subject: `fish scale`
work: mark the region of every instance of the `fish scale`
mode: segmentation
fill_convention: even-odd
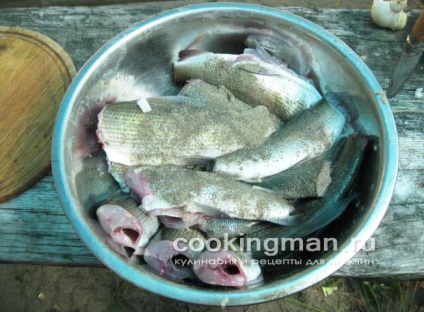
[[[142,198],[142,205],[144,210],[157,215],[180,217],[185,213],[199,213],[216,217],[225,216],[243,219],[262,220],[280,224],[291,224],[294,220],[289,215],[294,208],[285,200],[271,193],[253,188],[249,185],[215,173],[197,171],[167,166],[129,171],[126,176],[127,185]]]
[[[208,237],[218,238],[222,238],[226,235],[229,237],[236,237],[250,232],[251,231],[257,231],[262,226],[266,227],[269,223],[257,221],[232,218],[215,218],[211,219],[206,217],[199,226],[200,229],[206,233]]]
[[[253,147],[247,147],[219,157],[215,161],[213,171],[218,173],[231,175],[240,180],[251,181],[259,180],[265,177],[271,176],[288,169],[297,164],[303,161],[315,158],[323,153],[331,147],[337,140],[343,131],[345,123],[345,117],[335,108],[324,99],[320,104],[300,114],[295,118],[285,124],[267,140],[263,144]]]
[[[115,205],[122,207],[137,219],[144,225],[144,229],[147,236],[153,236],[156,232],[159,224],[157,218],[150,217],[144,213],[135,199],[126,195],[122,195],[115,199],[110,200],[105,202],[104,204]]]
[[[364,150],[370,138],[364,135],[355,134],[348,137],[334,165],[332,177],[332,181],[324,197],[295,205],[301,214],[299,223],[291,227],[283,227],[270,224],[268,227],[252,231],[244,238],[257,238],[263,241],[268,238],[276,238],[279,240],[282,238],[300,238],[305,237],[322,228],[327,225],[341,215],[346,207],[350,204],[354,197],[348,196],[359,170],[362,162]],[[263,249],[258,248],[254,243],[252,246],[252,254],[255,259],[260,259],[266,256]],[[280,255],[283,247],[279,241],[277,256]],[[275,247],[270,245],[271,248]]]
[[[183,87],[179,94],[181,96],[192,98],[192,99],[205,102],[209,107],[224,110],[228,110],[228,109],[241,111],[248,110],[252,107],[236,98],[225,86],[215,86],[207,83],[199,79],[192,79]]]
[[[195,238],[199,238],[203,240],[205,236],[202,232],[196,229],[191,228],[185,229],[177,229],[163,228],[160,233],[159,238],[162,240],[167,240],[174,241],[175,239],[182,238],[189,240]]]
[[[181,105],[179,108],[175,107],[172,112],[155,109],[148,113],[144,114],[135,102],[124,102],[107,105],[100,113],[97,134],[110,161],[130,166],[143,165],[158,165],[165,164],[188,165],[199,163],[236,150],[250,144],[259,144],[278,129],[279,122],[276,117],[269,113],[265,107],[257,107],[241,112],[230,110],[223,113],[219,111],[190,105]]]
[[[322,98],[316,89],[310,84],[291,70],[269,64],[251,55],[234,56],[223,54],[204,53],[204,54],[192,56],[179,61],[174,64],[174,79],[178,82],[185,82],[190,79],[199,79],[216,86],[224,85],[229,90],[240,100],[252,106],[263,105],[280,118],[285,121],[290,119],[299,113],[316,105]]]
[[[275,191],[278,194],[284,198],[288,199],[292,199],[310,197],[322,197],[327,189],[331,182],[331,166],[341,151],[346,141],[346,137],[342,137],[330,149],[322,155],[309,161],[303,162],[282,172],[264,179],[258,186]]]

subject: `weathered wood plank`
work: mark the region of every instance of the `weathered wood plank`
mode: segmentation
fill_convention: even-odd
[[[376,251],[366,253],[361,251],[354,259],[372,259],[373,265],[356,265],[354,260],[335,273],[342,276],[392,277],[413,275],[418,278],[423,276],[424,239],[420,234],[424,229],[424,177],[424,150],[423,139],[424,125],[422,100],[414,99],[415,89],[424,85],[423,67],[420,67],[408,83],[404,91],[391,102],[398,127],[400,144],[400,166],[399,179],[392,202],[385,218],[374,236],[376,240]],[[99,265],[98,261],[80,241],[61,210],[53,185],[52,177],[49,175],[28,191],[12,200],[0,205],[0,236],[2,240],[0,247],[0,262],[22,262],[76,265]],[[158,3],[146,3],[122,6],[93,7],[72,7],[50,8],[0,9],[0,24],[24,27],[38,31],[54,39],[68,51],[78,68],[99,48],[109,39],[132,24],[162,11],[165,7]],[[393,32],[378,28],[372,24],[368,10],[312,10],[296,8],[284,8],[289,12],[303,16],[322,26],[343,40],[360,55],[366,57],[366,62],[373,71],[383,87],[387,85],[392,71],[398,60],[402,50],[402,44],[408,31]],[[407,28],[411,28],[413,21],[419,12],[413,12]],[[388,46],[392,52],[387,53]],[[399,259],[401,255],[406,259]]]
[[[0,262],[13,262],[76,265],[100,265],[99,261],[94,257],[80,240],[64,214],[54,189],[53,177],[49,174],[32,188],[10,201],[0,205],[0,235],[1,239],[0,250]]]
[[[424,233],[424,204],[391,204],[382,222],[373,236],[375,240],[375,251],[371,252],[360,251],[353,260],[350,265],[345,265],[334,274],[340,276],[346,276],[374,278],[388,277],[395,278],[418,278],[423,276],[424,268],[424,263],[423,259],[424,251],[424,245],[421,233]]]
[[[145,0],[2,0],[0,6],[9,7],[36,7],[59,6],[91,6],[95,5],[124,4],[142,2],[150,2],[159,1],[167,7],[176,7],[193,3],[203,3],[208,1],[202,0],[175,0],[171,1],[151,0],[143,1]],[[367,9],[371,6],[369,0],[358,0],[354,1],[344,0],[339,1],[329,0],[320,0],[318,4],[312,0],[304,1],[302,5],[306,7],[314,7],[318,6],[324,8],[356,8]],[[300,5],[297,0],[237,0],[237,2],[243,2],[259,4],[274,7],[296,6]],[[420,9],[421,5],[418,0],[413,1],[409,1],[408,6],[409,9]],[[232,2],[227,0],[217,0],[223,2]],[[209,2],[218,2],[215,0],[209,0]]]

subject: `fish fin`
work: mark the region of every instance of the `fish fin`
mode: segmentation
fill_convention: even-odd
[[[166,228],[179,229],[183,229],[188,228],[188,227],[185,223],[182,218],[178,217],[168,216],[163,215],[159,216],[160,221]]]
[[[271,55],[268,51],[264,49],[260,43],[255,39],[253,39],[254,46],[260,59],[268,63],[279,66],[283,66],[286,67],[283,61],[280,59]]]
[[[311,233],[321,229],[329,224],[339,217],[352,202],[353,201],[359,197],[359,193],[355,193],[337,202],[333,205],[334,209],[329,209],[326,213],[315,219],[313,223],[309,224],[308,225],[308,233]]]
[[[250,179],[244,179],[241,181],[248,183],[261,183],[264,181],[260,178],[252,178]]]
[[[214,207],[201,203],[194,201],[192,201],[187,204],[185,210],[194,213],[200,213],[207,216],[218,217],[226,216],[221,212],[221,211]]]
[[[338,204],[340,208],[339,207],[338,212],[336,215],[336,217],[337,217],[342,214],[345,209],[355,200],[359,197],[359,194],[355,192],[342,200],[339,201]]]
[[[295,215],[291,215],[287,217],[279,219],[272,219],[268,221],[270,222],[285,226],[293,226],[299,224],[301,220],[300,215],[301,214],[297,214]]]
[[[243,54],[247,55],[251,55],[259,58],[259,54],[257,50],[252,48],[246,48],[243,50]]]
[[[266,68],[262,66],[260,66],[257,62],[253,62],[248,60],[241,60],[236,62],[235,62],[230,66],[233,68],[238,70],[242,70],[253,74],[265,76],[281,76],[281,73],[277,71],[279,70],[274,70],[270,68]]]
[[[163,209],[157,208],[159,209],[155,209],[148,211],[148,215],[149,217],[156,216],[163,216],[177,218],[182,218],[183,214],[183,209],[179,208],[175,208]]]
[[[276,193],[272,190],[261,186],[255,185],[253,185],[252,188],[255,189],[269,193],[275,194],[273,193]]]
[[[237,63],[245,61],[248,62],[255,62],[259,61],[259,57],[258,56],[253,54],[254,53],[244,53],[240,55],[234,60],[234,63]]]
[[[346,92],[330,92],[325,92],[324,97],[328,103],[341,112],[346,119],[348,123],[352,123],[358,119],[359,113],[357,109],[357,99],[348,93]]]

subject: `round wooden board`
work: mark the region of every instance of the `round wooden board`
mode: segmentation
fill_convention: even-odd
[[[13,27],[0,27],[0,202],[7,200],[28,188],[35,183],[50,170],[52,133],[56,114],[66,90],[76,73],[75,66],[67,53],[56,43],[47,37],[36,32],[25,29]]]

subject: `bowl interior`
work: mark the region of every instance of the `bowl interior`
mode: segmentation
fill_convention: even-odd
[[[376,94],[382,89],[363,62],[343,43],[317,26],[298,17],[275,10],[257,6],[243,5],[216,4],[187,7],[169,12],[136,25],[113,39],[93,56],[76,77],[63,102],[56,126],[54,144],[54,176],[65,211],[82,239],[99,259],[120,275],[140,286],[170,297],[193,302],[201,294],[208,304],[219,304],[224,293],[228,298],[228,304],[244,304],[264,301],[284,296],[307,287],[332,273],[353,255],[353,251],[343,253],[351,243],[351,237],[359,237],[365,242],[376,228],[386,209],[394,183],[396,157],[388,154],[396,152],[396,138],[388,139],[395,134],[394,122],[389,109]],[[255,33],[277,35],[297,43],[294,49],[304,49],[312,53],[311,65],[319,79],[324,90],[347,93],[351,99],[349,105],[360,115],[354,125],[359,131],[378,137],[375,146],[367,151],[363,171],[367,173],[359,178],[360,190],[359,205],[349,207],[345,213],[322,232],[321,236],[336,238],[338,242],[338,250],[322,251],[301,254],[304,259],[336,259],[343,262],[338,265],[307,266],[305,261],[300,265],[277,267],[266,273],[264,285],[249,289],[222,289],[179,284],[154,274],[144,265],[134,266],[116,254],[105,243],[105,235],[96,221],[94,212],[99,203],[117,190],[118,186],[110,176],[102,173],[106,167],[105,156],[97,142],[95,133],[99,101],[118,100],[133,100],[148,96],[177,94],[181,86],[174,84],[172,77],[172,65],[178,58],[178,52],[195,43],[208,51],[224,53],[241,53],[247,35]],[[372,216],[374,226],[370,226],[369,220]]]

